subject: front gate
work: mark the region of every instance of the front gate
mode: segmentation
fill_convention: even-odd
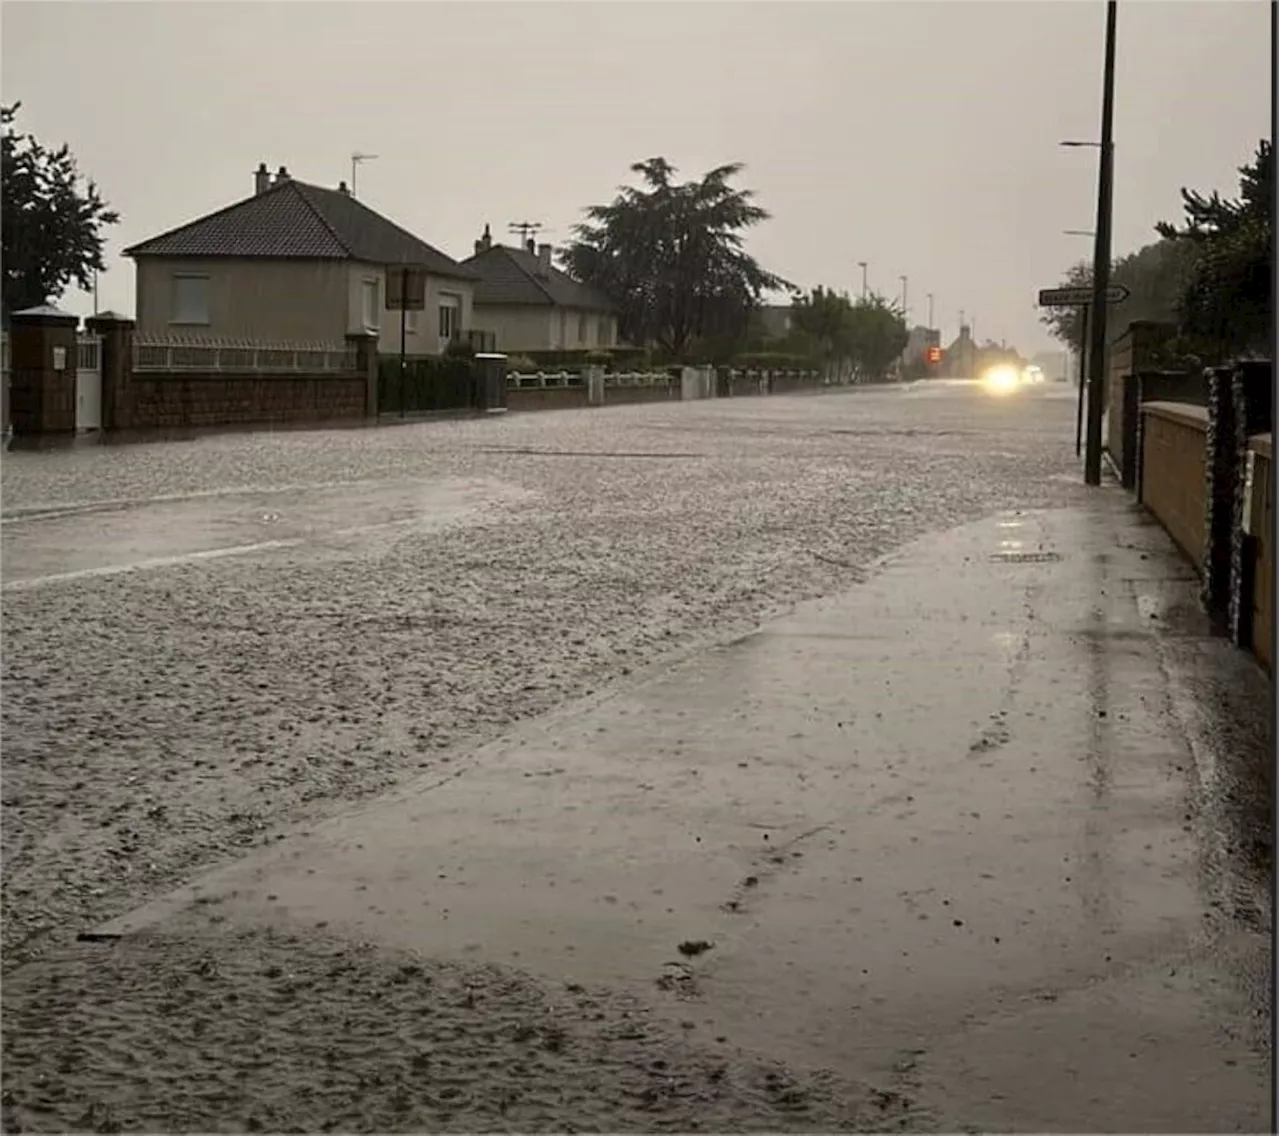
[[[101,361],[101,336],[80,336],[77,345],[77,362],[75,376],[75,427],[77,432],[98,430],[102,429],[102,384]]]

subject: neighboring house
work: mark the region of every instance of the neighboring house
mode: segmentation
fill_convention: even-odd
[[[961,325],[958,336],[946,349],[944,356],[944,368],[948,376],[955,378],[977,378],[979,371],[979,349],[972,337],[970,325]]]
[[[786,338],[793,329],[793,305],[789,304],[768,304],[760,306],[755,313],[756,324],[763,339],[772,341]]]
[[[474,275],[452,259],[353,198],[343,182],[334,190],[293,180],[282,166],[273,179],[263,163],[255,174],[255,193],[244,200],[125,250],[136,262],[136,317],[139,333],[168,337],[281,342],[341,342],[348,333],[377,331],[380,351],[399,353],[401,313],[384,310],[388,267],[405,264],[426,272],[426,309],[406,314],[406,347],[408,354],[439,355],[452,337],[471,326]]]
[[[548,244],[537,246],[530,240],[524,249],[493,244],[487,224],[482,237],[475,242],[474,255],[461,263],[463,268],[476,276],[472,325],[496,335],[496,349],[510,354],[528,351],[615,347],[618,343],[616,314],[613,304],[597,291],[578,282],[552,264],[552,247]]]

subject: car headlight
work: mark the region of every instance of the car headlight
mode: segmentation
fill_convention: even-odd
[[[1007,393],[1017,389],[1019,385],[1019,372],[1011,366],[1000,366],[990,369],[984,376],[984,384],[995,393]]]

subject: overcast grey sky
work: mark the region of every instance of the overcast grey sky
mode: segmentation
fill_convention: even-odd
[[[893,296],[907,274],[912,316],[923,323],[928,291],[936,295],[936,321],[949,339],[962,309],[975,318],[979,337],[1007,338],[1027,352],[1047,344],[1034,307],[1035,292],[1090,252],[1090,242],[1061,231],[1093,228],[1096,151],[1060,149],[1059,139],[1098,137],[1104,12],[1102,0],[803,2],[453,2],[4,2],[2,6],[2,101],[23,100],[22,125],[47,143],[67,141],[123,220],[111,233],[101,306],[133,312],[133,271],[121,248],[249,195],[259,160],[321,185],[348,178],[353,149],[380,155],[360,170],[359,197],[454,257],[463,258],[486,220],[504,239],[508,221],[541,220],[550,241],[563,242],[585,204],[609,199],[634,161],[661,154],[690,177],[726,160],[746,162],[745,180],[773,216],[749,242],[765,266],[802,285],[859,288],[858,260],[870,262],[870,286]],[[1181,185],[1228,191],[1269,125],[1268,11],[1265,0],[1121,0],[1118,23],[1116,253],[1147,243],[1156,220],[1177,218]],[[84,315],[88,299],[69,293],[62,305]]]

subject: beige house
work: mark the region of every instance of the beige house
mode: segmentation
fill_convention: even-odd
[[[255,194],[235,204],[125,250],[136,263],[136,320],[139,334],[170,338],[301,343],[341,343],[347,334],[376,331],[381,352],[399,353],[401,313],[385,310],[387,272],[399,264],[424,269],[426,274],[426,309],[406,314],[405,350],[414,355],[439,355],[451,338],[471,327],[475,274],[352,197],[344,183],[332,190],[294,180],[282,166],[273,179],[263,164],[255,174]]]
[[[617,347],[617,319],[613,305],[606,297],[578,282],[552,264],[551,245],[529,242],[524,249],[493,244],[487,224],[482,237],[475,242],[474,256],[462,262],[462,267],[475,275],[473,327],[494,333],[497,350],[511,354],[527,351],[593,349]]]

